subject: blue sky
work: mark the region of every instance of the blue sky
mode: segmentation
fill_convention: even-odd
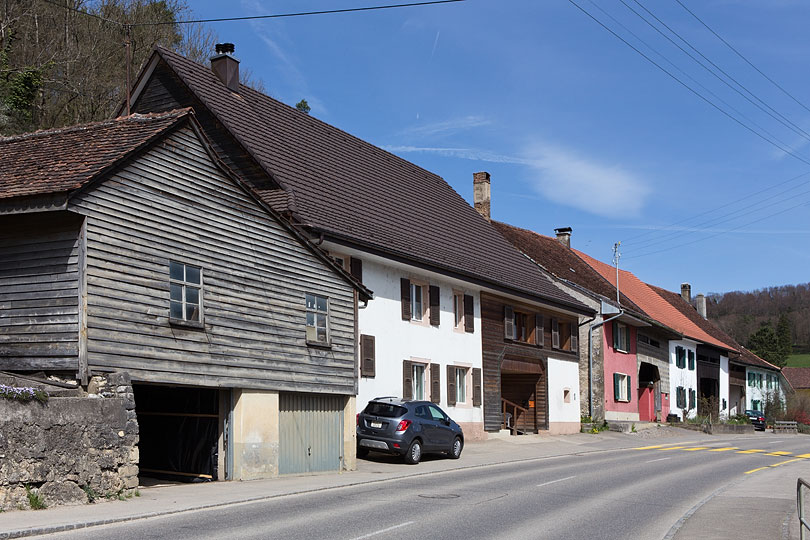
[[[575,0],[584,8],[670,72],[740,121],[733,121],[639,55],[566,0],[469,0],[460,3],[359,13],[212,24],[221,40],[236,43],[236,56],[272,96],[290,105],[307,98],[314,116],[399,155],[442,176],[466,199],[472,202],[472,173],[484,170],[492,174],[493,218],[552,236],[554,227],[571,226],[572,246],[609,263],[614,242],[622,241],[622,265],[645,281],[673,290],[689,280],[694,293],[743,290],[810,281],[810,43],[807,38],[810,4],[797,0],[751,0],[681,1],[718,34],[799,101],[794,101],[741,59],[674,0],[638,1],[689,44],[680,41],[632,0]],[[386,0],[239,0],[231,2],[192,2],[195,16],[206,18],[255,15],[385,4]],[[710,60],[740,84],[708,72],[630,10],[629,5],[706,66]],[[793,156],[762,139],[740,123],[774,141]]]

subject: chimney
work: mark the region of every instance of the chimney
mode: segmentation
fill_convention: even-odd
[[[477,172],[473,174],[474,194],[474,207],[482,216],[488,220],[491,220],[490,208],[491,200],[490,174],[487,172]]]
[[[570,241],[572,230],[570,227],[565,227],[559,228],[554,229],[556,234],[557,240],[565,247],[570,249]]]
[[[234,58],[233,55],[235,49],[233,43],[218,43],[216,46],[216,54],[210,60],[212,70],[227,88],[234,92],[239,92],[239,61]]]
[[[688,283],[682,283],[681,286],[681,295],[682,297],[686,302],[691,304],[691,285]]]
[[[698,294],[696,297],[696,307],[699,314],[705,319],[707,319],[707,305],[705,296],[702,294]]]

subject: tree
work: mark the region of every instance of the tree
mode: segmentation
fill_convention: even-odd
[[[792,353],[792,345],[791,326],[787,314],[781,313],[778,320],[776,328],[776,336],[778,348],[781,354],[786,360]]]
[[[180,0],[67,0],[61,5],[43,2],[9,0],[0,4],[0,134],[11,134],[109,118],[123,101],[126,93],[127,60],[125,47],[126,25],[130,25],[131,59],[130,69],[134,75],[156,45],[179,51],[197,61],[204,61],[212,51],[216,36],[211,30],[198,24],[181,25],[176,23],[191,16],[189,8]]]
[[[785,365],[787,357],[780,348],[776,334],[769,320],[762,324],[758,330],[749,337],[748,342],[748,348],[758,356],[771,363],[781,367]]]
[[[306,99],[303,99],[296,104],[296,108],[300,111],[304,113],[309,114],[309,113],[311,109]]]

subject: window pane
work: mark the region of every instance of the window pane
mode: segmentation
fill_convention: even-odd
[[[308,294],[307,294],[305,300],[306,298],[306,308],[309,310],[314,310],[316,306],[316,301],[315,296]]]
[[[306,331],[306,340],[310,342],[314,342],[317,341],[316,334],[316,329],[312,326],[307,326]]]
[[[327,333],[325,328],[317,328],[316,333],[316,338],[318,342],[326,343],[328,341],[327,338]]]
[[[425,398],[424,389],[424,366],[419,364],[413,364],[413,395],[414,399],[418,400],[422,400]]]
[[[186,304],[186,320],[193,321],[199,321],[199,306],[196,304]]]
[[[174,301],[182,301],[182,286],[177,284],[170,284],[170,299]]]
[[[306,314],[306,323],[307,327],[315,327],[315,315],[313,312],[309,312],[307,313]]]
[[[183,311],[181,302],[171,301],[170,304],[170,317],[177,319],[183,319]]]
[[[327,315],[322,313],[318,313],[317,315],[316,313],[316,325],[319,329],[321,328],[325,330],[327,327]]]
[[[326,312],[327,310],[327,298],[318,296],[316,297],[317,301],[317,310],[319,311]]]
[[[463,404],[466,400],[466,369],[456,369],[456,401]]]
[[[184,277],[183,272],[184,265],[172,261],[170,264],[170,278],[173,280],[178,280],[182,281]]]
[[[190,266],[186,266],[186,281],[191,283],[200,284],[201,282],[200,269]]]
[[[412,283],[411,288],[412,318],[416,320],[422,320],[422,287],[418,285],[413,285]]]
[[[200,289],[193,287],[186,287],[186,303],[195,306],[199,306],[200,296],[199,298]]]

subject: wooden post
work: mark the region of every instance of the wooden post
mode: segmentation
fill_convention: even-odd
[[[78,285],[78,327],[79,332],[78,341],[78,376],[82,385],[86,387],[89,381],[90,374],[89,370],[87,354],[87,217],[85,217],[82,223],[79,235],[79,242],[78,265],[79,274]]]

